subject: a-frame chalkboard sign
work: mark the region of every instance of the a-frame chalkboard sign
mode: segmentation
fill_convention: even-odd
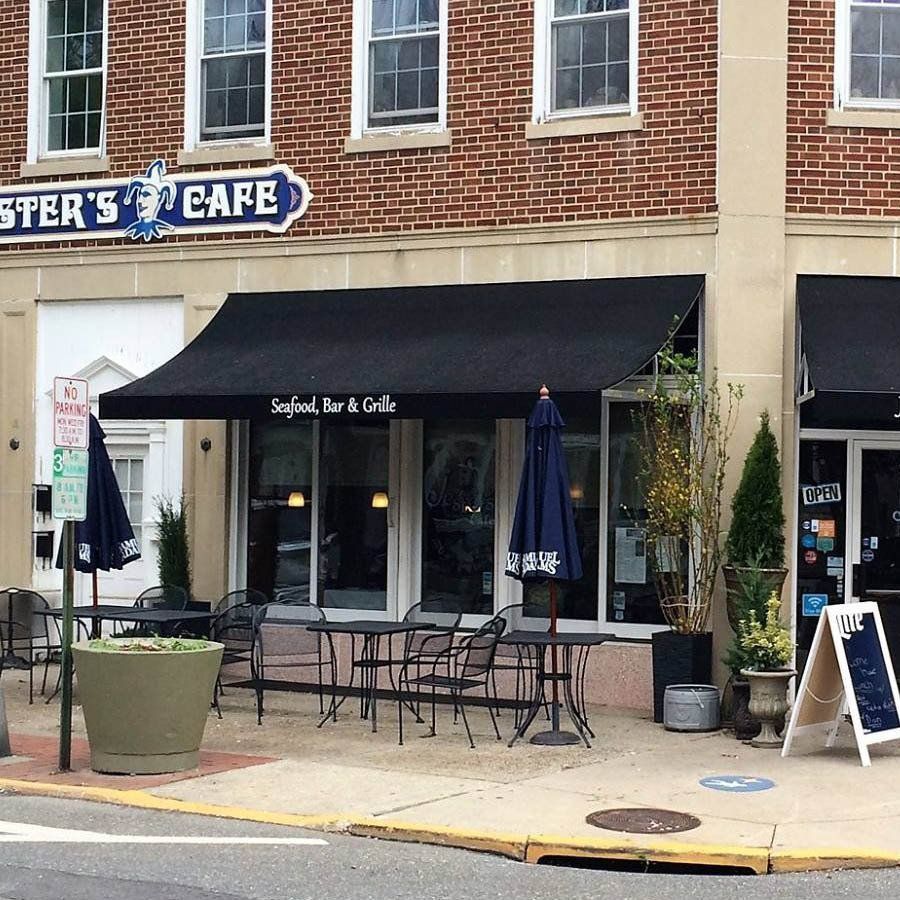
[[[795,735],[814,730],[825,730],[827,747],[833,745],[845,705],[849,710],[862,766],[870,766],[869,745],[900,739],[900,723],[898,687],[877,604],[870,601],[824,607],[820,618],[785,736],[782,756],[788,756]]]

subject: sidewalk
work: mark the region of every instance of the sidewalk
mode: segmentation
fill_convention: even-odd
[[[251,692],[232,688],[222,700],[223,720],[210,716],[204,746],[217,771],[201,770],[165,784],[146,786],[139,779],[75,772],[62,786],[45,765],[46,779],[33,767],[25,782],[16,760],[0,766],[0,789],[30,790],[187,811],[484,849],[537,863],[544,856],[577,855],[739,867],[757,872],[900,865],[900,744],[874,746],[872,769],[861,769],[848,726],[831,751],[802,739],[790,759],[736,742],[730,734],[684,735],[668,733],[643,717],[606,709],[592,709],[592,725],[597,736],[593,749],[537,747],[522,741],[510,750],[494,738],[486,710],[473,708],[469,715],[478,748],[469,750],[461,723],[454,727],[450,709],[439,707],[438,737],[425,738],[428,729],[409,720],[406,746],[396,744],[396,706],[379,703],[379,734],[372,734],[352,698],[343,707],[337,723],[317,729],[318,709],[314,695],[271,692],[262,726],[256,725]],[[702,822],[696,829],[672,835],[637,835],[597,829],[584,821],[590,812],[621,807],[657,808],[692,814]],[[27,694],[14,678],[2,678],[12,734],[55,738],[59,706],[27,705]],[[772,779],[772,789],[749,793],[732,793],[701,786],[700,779],[712,776],[738,776]],[[510,733],[513,715],[508,711],[500,718],[501,732]],[[80,712],[76,706],[75,732],[84,735]]]

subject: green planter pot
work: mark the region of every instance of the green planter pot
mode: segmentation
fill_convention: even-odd
[[[72,645],[79,695],[82,704],[91,753],[91,768],[97,772],[123,774],[155,774],[183,771],[198,767],[200,746],[209,712],[214,686],[224,650],[222,643],[207,642],[203,649],[172,651],[121,651],[91,647],[88,641]],[[120,638],[116,643],[129,642]]]

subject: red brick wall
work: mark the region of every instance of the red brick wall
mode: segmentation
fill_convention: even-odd
[[[827,109],[834,107],[834,87],[835,0],[791,0],[789,7],[787,159],[787,180],[786,201],[788,213],[871,215],[896,214],[900,197],[900,131],[887,129],[830,127],[826,124]]]
[[[274,6],[272,136],[278,159],[306,178],[316,196],[307,215],[290,233],[314,235],[364,233],[443,227],[485,226],[704,213],[715,210],[717,0],[641,0],[640,105],[645,127],[641,132],[525,141],[524,129],[531,116],[532,90],[533,0],[450,0],[448,124],[453,131],[453,148],[346,155],[342,145],[349,132],[351,80],[350,0],[280,0]],[[165,157],[172,173],[183,132],[184,60],[184,0],[110,0],[108,151],[114,176],[132,175],[158,156]],[[0,181],[15,183],[25,150],[26,0],[7,1],[16,13],[0,13],[0,34],[15,50],[0,57],[0,95],[8,128],[1,135]]]

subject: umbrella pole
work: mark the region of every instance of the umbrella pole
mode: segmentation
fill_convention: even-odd
[[[96,568],[92,573],[93,602],[93,606],[96,607],[98,606],[98,577]]]
[[[555,746],[572,745],[580,742],[581,738],[574,733],[561,731],[559,727],[559,688],[558,648],[554,642],[551,646],[551,673],[548,680],[551,684],[551,730],[535,734],[530,740],[532,744]],[[557,636],[557,586],[556,581],[551,579],[549,583],[550,605],[550,636]]]

